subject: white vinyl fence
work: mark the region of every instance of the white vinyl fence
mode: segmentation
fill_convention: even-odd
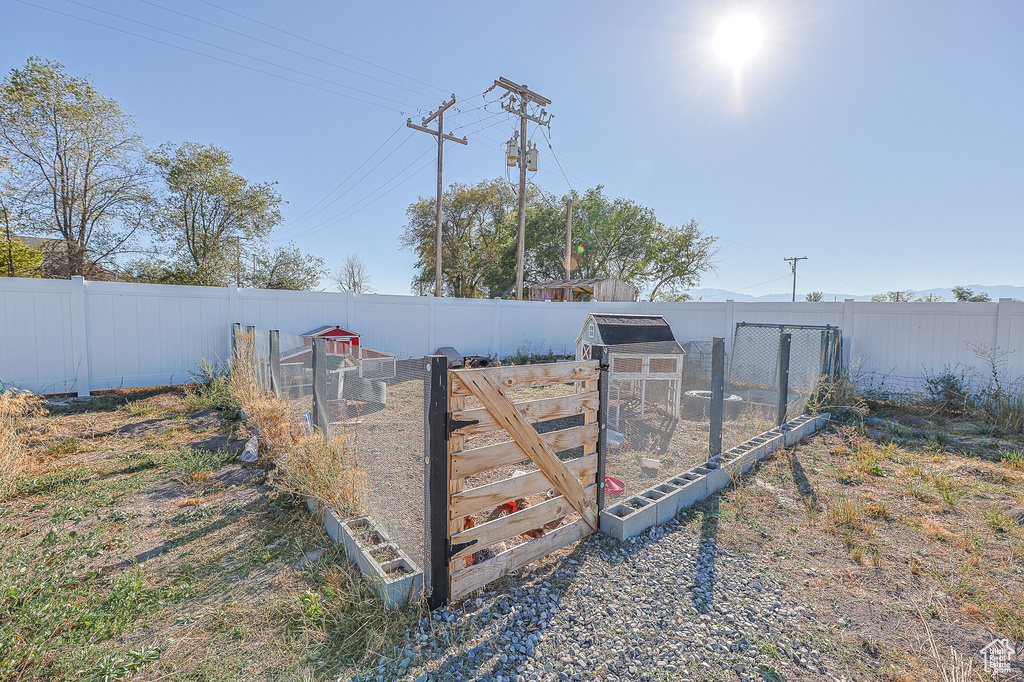
[[[553,303],[324,292],[305,292],[94,282],[77,277],[70,280],[0,278],[0,382],[39,393],[72,393],[190,383],[190,372],[202,358],[215,362],[228,359],[232,322],[296,335],[329,323],[361,333],[364,345],[406,357],[428,354],[441,346],[453,346],[464,354],[508,356],[519,351],[570,353],[589,312],[649,313],[665,315],[679,340],[724,336],[730,345],[736,322],[841,326],[845,358],[855,360],[861,371],[915,378],[961,364],[979,366],[971,346],[981,345],[1009,352],[1005,369],[1012,376],[1024,375],[1024,304],[1003,298],[997,303],[803,303],[714,302],[666,303]]]

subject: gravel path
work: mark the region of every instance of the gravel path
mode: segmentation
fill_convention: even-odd
[[[718,548],[715,537],[717,508],[689,514],[622,544],[603,536],[593,536],[539,568],[533,576],[498,584],[498,589],[423,619],[412,643],[389,660],[383,658],[369,680],[485,680],[499,682],[591,680],[750,680],[848,680],[832,657],[828,631],[846,623],[821,622],[770,579],[771,555],[735,555]]]

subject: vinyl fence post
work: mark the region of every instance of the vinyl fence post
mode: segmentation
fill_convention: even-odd
[[[427,421],[427,508],[425,516],[428,521],[426,543],[431,587],[427,604],[431,610],[444,606],[449,600],[448,519],[448,489],[449,473],[447,424],[448,420],[448,361],[445,355],[433,355],[429,357]]]
[[[326,395],[327,371],[326,339],[322,337],[313,337],[312,364],[313,383],[312,390],[312,417],[313,427],[326,435],[327,431]]]
[[[270,389],[277,395],[279,395],[280,389],[280,343],[279,330],[269,330],[269,373]]]
[[[791,333],[780,333],[778,364],[779,370],[779,378],[778,385],[779,389],[778,400],[778,410],[777,425],[780,426],[786,422],[788,407],[788,392],[791,342]]]
[[[724,405],[725,349],[725,337],[714,337],[712,351],[711,387],[709,443],[709,456],[714,457],[720,454],[722,450],[722,436]]]
[[[592,358],[598,359],[600,368],[598,384],[599,396],[599,407],[597,413],[597,421],[599,425],[599,432],[597,446],[597,504],[599,512],[605,508],[605,493],[607,450],[607,420],[609,412],[608,405],[610,390],[609,368],[610,362],[609,354],[610,348],[605,345],[594,345],[592,349]],[[600,514],[598,520],[600,528]]]
[[[86,286],[83,276],[73,276],[71,280],[71,326],[72,356],[74,364],[75,388],[79,397],[85,397],[90,396],[91,384],[91,374],[89,360],[89,331]]]

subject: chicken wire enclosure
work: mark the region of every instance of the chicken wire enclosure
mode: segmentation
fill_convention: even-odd
[[[790,336],[789,348],[787,414],[791,417],[802,412],[822,380],[834,376],[841,362],[840,349],[841,330],[837,327],[746,323],[737,323],[733,338],[732,351],[727,363],[727,392],[753,406],[758,406],[769,416],[777,414],[779,408],[780,346],[783,333]]]
[[[711,400],[693,402],[693,394],[706,391],[710,386],[709,340],[595,346],[595,350],[601,349],[604,381],[601,390],[600,418],[605,427],[601,432],[605,482],[604,506],[609,506],[630,495],[636,494],[668,475],[674,474],[707,459],[709,428],[707,406]]]
[[[257,381],[287,403],[289,416],[301,432],[310,437],[319,432],[328,438],[342,437],[355,475],[360,514],[371,517],[397,547],[419,567],[428,570],[424,547],[428,528],[425,516],[425,435],[427,359],[420,357],[406,357],[366,348],[352,348],[321,338],[250,328],[242,339],[251,338]]]

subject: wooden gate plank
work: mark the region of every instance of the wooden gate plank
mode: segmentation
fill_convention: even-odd
[[[596,506],[592,498],[588,496],[579,482],[569,471],[516,407],[503,396],[497,386],[486,373],[482,373],[459,377],[473,394],[518,444],[522,447],[555,487],[561,492],[573,507],[592,528],[597,529],[597,517]]]
[[[506,441],[501,443],[453,453],[451,476],[469,476],[500,467],[511,465],[530,459],[527,453],[514,441]],[[599,433],[598,425],[594,423],[589,425],[568,428],[541,434],[541,438],[556,452],[596,443]]]
[[[500,517],[452,536],[451,541],[452,545],[476,541],[475,543],[452,556],[457,559],[474,553],[496,543],[512,538],[566,516],[574,511],[562,495],[553,499],[534,505],[510,515]],[[589,493],[597,486],[592,485],[587,488]]]
[[[595,361],[578,361],[553,363],[459,370],[459,375],[478,373],[488,375],[502,390],[540,387],[578,381],[596,380],[599,376],[599,363]],[[453,394],[469,395],[471,391],[465,384],[457,381],[451,388]]]
[[[497,506],[513,500],[542,492],[552,487],[551,483],[541,470],[528,473],[473,488],[452,493],[450,497],[450,513],[453,520],[483,511],[489,511]],[[574,476],[585,479],[588,485],[597,472],[597,456],[594,454],[565,462],[565,466]]]
[[[600,397],[597,391],[522,402],[515,405],[515,409],[524,417],[527,423],[542,421],[576,415],[598,410],[600,402]],[[477,421],[479,423],[463,427],[452,434],[466,436],[489,432],[506,427],[504,423],[484,407],[453,411],[452,419],[462,421]],[[502,395],[501,401],[511,405]]]
[[[451,599],[455,600],[473,591],[505,576],[520,567],[533,562],[594,532],[592,527],[582,518],[572,523],[557,529],[541,538],[516,546],[482,563],[454,572],[451,577]]]

